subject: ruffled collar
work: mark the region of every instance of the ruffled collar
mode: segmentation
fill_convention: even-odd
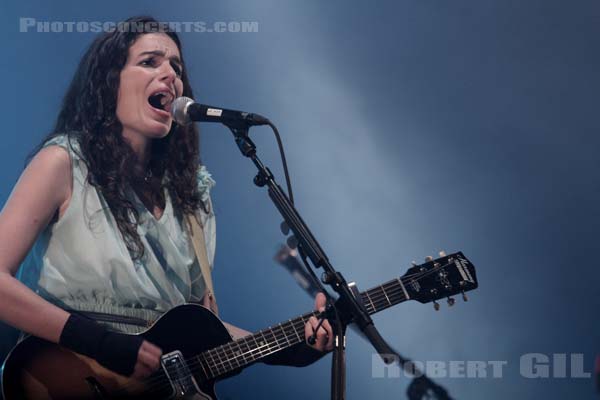
[[[212,179],[212,175],[208,171],[204,165],[200,165],[197,172],[197,178],[198,188],[202,201],[205,202],[207,201],[210,195],[210,190],[215,186],[216,182]]]

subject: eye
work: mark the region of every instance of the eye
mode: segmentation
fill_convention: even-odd
[[[181,77],[182,75],[182,68],[179,64],[175,62],[170,62],[171,66],[175,72],[178,77]]]
[[[144,59],[138,64],[144,66],[149,66],[153,67],[156,66],[156,62],[154,57],[151,57]]]

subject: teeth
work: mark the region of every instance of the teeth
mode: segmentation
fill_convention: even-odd
[[[158,95],[162,95],[161,99],[160,97],[160,102],[162,106],[164,106],[169,103],[173,101],[173,96],[168,92],[159,92],[155,94]]]

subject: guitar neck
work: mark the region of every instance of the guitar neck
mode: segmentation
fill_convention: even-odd
[[[204,352],[196,356],[197,360],[203,368],[207,378],[213,379],[245,367],[268,356],[304,341],[304,328],[310,317],[314,316],[318,319],[322,315],[317,310],[265,329],[256,333],[220,346]],[[407,300],[408,296],[403,283],[400,279],[395,279],[382,285],[360,293],[363,305],[370,315]]]

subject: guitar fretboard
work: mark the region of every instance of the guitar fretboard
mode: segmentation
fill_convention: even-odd
[[[305,341],[304,328],[310,317],[315,316],[318,320],[322,314],[316,311],[308,313],[237,340],[225,344],[204,352],[196,356],[196,360],[200,365],[207,379],[214,379],[220,376],[233,372],[270,355]],[[363,305],[369,314],[373,314],[404,301],[408,299],[403,282],[399,279],[395,279],[384,284],[366,291],[360,294]]]

